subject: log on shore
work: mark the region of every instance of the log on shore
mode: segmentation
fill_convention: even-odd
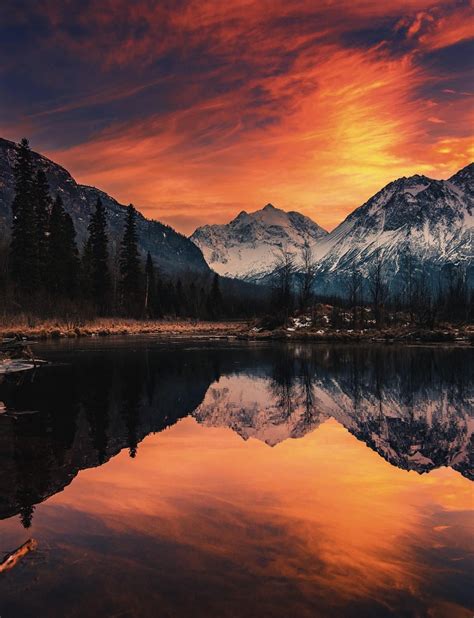
[[[35,550],[37,547],[37,541],[34,539],[28,539],[25,543],[12,552],[7,554],[6,555],[0,564],[0,573],[5,572],[13,568],[19,561],[19,560],[30,552]]]

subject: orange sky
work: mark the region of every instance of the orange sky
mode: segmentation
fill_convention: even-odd
[[[285,209],[298,209],[329,230],[390,180],[419,172],[437,178],[446,178],[473,159],[472,68],[468,53],[473,34],[473,2],[420,0],[371,1],[367,0],[234,1],[190,0],[164,3],[117,0],[66,7],[60,2],[49,0],[41,25],[45,35],[25,53],[27,85],[12,84],[11,73],[18,68],[16,60],[4,61],[0,74],[10,85],[9,104],[0,127],[1,135],[17,140],[26,134],[34,147],[68,168],[79,182],[96,185],[124,203],[133,202],[146,216],[158,218],[189,234],[202,223],[225,222],[242,210],[256,210],[268,202]],[[12,15],[11,20],[26,33],[31,25]]]

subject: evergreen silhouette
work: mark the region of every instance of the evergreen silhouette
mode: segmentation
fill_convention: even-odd
[[[52,207],[49,224],[48,263],[48,288],[51,293],[58,296],[65,296],[72,297],[76,291],[78,272],[78,253],[75,241],[75,232],[73,223],[69,214],[65,212],[61,197],[58,195]]]
[[[38,271],[39,285],[43,287],[47,286],[48,277],[49,255],[49,244],[48,233],[51,202],[48,183],[45,172],[41,169],[39,169],[34,179],[33,192],[34,197],[36,244],[38,264]]]
[[[103,313],[107,310],[110,288],[110,283],[108,241],[106,229],[106,214],[105,209],[100,198],[97,198],[96,211],[92,214],[88,228],[89,236],[84,250],[83,265],[84,288],[90,293],[90,297],[96,304],[99,313]]]
[[[159,310],[157,301],[158,297],[157,280],[156,282],[155,270],[152,258],[150,252],[148,252],[145,267],[145,316],[151,318],[159,315]]]
[[[30,528],[32,524],[33,517],[35,506],[30,504],[22,505],[19,513],[22,526],[26,529]]]
[[[220,287],[220,280],[219,275],[215,272],[213,279],[210,292],[208,296],[208,313],[211,318],[218,318],[222,316],[223,306],[223,302],[222,295]]]
[[[12,280],[20,292],[29,294],[37,292],[39,279],[38,266],[37,231],[34,194],[33,165],[28,139],[22,139],[17,149],[17,155],[14,168],[15,182],[15,195],[12,207],[12,236],[10,250],[10,271]]]
[[[179,317],[185,314],[185,296],[182,282],[181,278],[178,278],[175,288],[174,293],[174,303],[175,315]]]
[[[136,228],[136,218],[137,214],[135,208],[130,204],[127,208],[124,233],[121,244],[119,261],[120,269],[120,288],[122,301],[122,305],[128,313],[137,311],[140,304],[140,291],[141,287],[140,276],[140,265],[138,247],[138,240]]]

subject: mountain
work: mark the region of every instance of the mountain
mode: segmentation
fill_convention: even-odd
[[[440,273],[449,272],[450,268],[465,267],[471,286],[474,280],[474,164],[470,164],[447,180],[441,181],[418,175],[401,178],[390,183],[360,207],[354,211],[318,245],[318,254],[320,291],[339,293],[355,267],[366,277],[375,260],[382,259],[392,287],[401,288],[403,284],[403,271],[407,256],[411,255],[415,270],[423,274],[427,283],[437,284]]]
[[[298,258],[306,239],[310,245],[318,268],[315,291],[324,294],[346,295],[348,280],[355,267],[366,280],[375,261],[381,259],[393,292],[403,288],[404,276],[403,269],[410,255],[414,273],[436,288],[442,275],[448,275],[451,268],[465,267],[470,286],[474,285],[474,164],[470,164],[447,180],[436,180],[420,175],[401,178],[390,183],[353,212],[331,232],[327,233],[309,218],[295,212],[287,213],[270,205],[254,213],[242,212],[228,224],[203,226],[197,229],[191,238],[201,249],[210,266],[219,273],[260,283],[268,283],[279,248],[286,248]]]
[[[0,417],[0,519],[31,512],[33,506],[70,485],[80,470],[102,465],[124,448],[140,456],[140,443],[148,434],[162,432],[188,415],[204,426],[229,428],[245,440],[253,438],[273,447],[288,439],[300,439],[330,419],[334,419],[360,440],[397,468],[425,473],[445,465],[474,480],[474,367],[468,347],[260,346],[250,348],[234,345],[161,346],[158,342],[125,347],[118,341],[100,347],[92,340],[81,343],[82,354],[61,346],[48,349],[47,356],[50,362],[36,371],[33,379],[19,379],[14,373],[0,379],[0,400],[5,407]],[[307,472],[318,476],[318,469]]]
[[[125,207],[107,194],[94,187],[78,184],[66,169],[37,153],[33,153],[33,159],[37,168],[42,168],[46,173],[53,197],[57,194],[61,195],[65,208],[73,218],[78,244],[82,246],[86,238],[89,219],[99,196],[107,211],[108,224],[112,255],[117,251],[123,231],[125,212]],[[178,233],[170,227],[159,222],[147,219],[138,212],[137,223],[140,249],[144,255],[148,250],[163,273],[171,274],[187,271],[210,272],[199,248],[186,237]],[[0,236],[8,237],[11,224],[11,205],[14,193],[13,167],[15,159],[15,143],[4,139],[0,138]]]
[[[300,350],[298,355],[280,350],[281,357],[270,370],[250,373],[244,370],[223,376],[210,386],[202,403],[192,414],[200,424],[210,427],[228,427],[245,439],[254,438],[273,447],[286,440],[302,438],[330,419],[334,419],[355,436],[393,465],[405,470],[413,470],[421,474],[442,466],[449,466],[468,478],[473,479],[474,418],[472,412],[472,374],[467,353],[451,350],[437,354],[428,349],[414,353],[409,350],[385,350],[331,349],[324,351]],[[454,375],[459,379],[459,389],[451,388]]]
[[[210,267],[221,275],[257,282],[273,271],[278,252],[282,249],[290,250],[295,256],[297,262],[306,241],[313,250],[328,233],[309,218],[296,212],[285,212],[268,203],[263,209],[249,213],[243,211],[228,224],[218,225],[207,225],[199,228],[192,234],[191,239],[202,251]]]

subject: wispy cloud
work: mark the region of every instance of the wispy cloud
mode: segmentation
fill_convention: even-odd
[[[23,49],[28,69],[17,60],[0,68],[2,83],[10,86],[5,103],[5,126],[27,128],[35,146],[68,167],[83,182],[100,186],[125,202],[132,201],[148,213],[175,224],[187,232],[197,223],[228,218],[243,208],[254,209],[269,201],[285,208],[298,208],[329,228],[381,186],[398,175],[422,171],[443,177],[470,160],[471,102],[466,90],[466,66],[456,69],[456,44],[468,42],[471,7],[467,2],[445,2],[442,6],[431,0],[400,0],[386,4],[365,0],[273,2],[244,0],[227,3],[210,0],[178,0],[171,2],[104,0],[100,8],[91,1],[63,3],[47,0],[43,13],[32,7],[29,15],[12,9],[8,24],[31,42]],[[18,42],[6,38],[2,48],[12,50]],[[14,78],[21,71],[27,77],[20,85]]]

